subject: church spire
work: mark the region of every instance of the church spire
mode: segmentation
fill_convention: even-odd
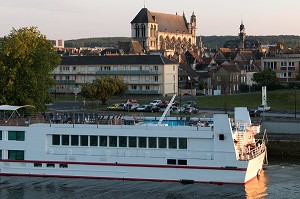
[[[246,34],[245,29],[245,27],[242,20],[241,23],[239,30],[240,28],[239,38],[240,36],[239,43],[239,48],[242,50],[244,50],[245,40]]]

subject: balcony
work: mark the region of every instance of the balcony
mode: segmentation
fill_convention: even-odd
[[[76,84],[76,80],[56,80],[56,84],[59,85],[75,85]]]
[[[145,95],[150,94],[159,94],[159,91],[157,90],[129,90],[128,89],[127,94],[136,94],[134,95],[143,94],[147,94]]]
[[[96,74],[99,75],[158,75],[162,73],[159,71],[142,70],[131,70],[133,71],[127,70],[120,70],[116,71],[97,71]]]

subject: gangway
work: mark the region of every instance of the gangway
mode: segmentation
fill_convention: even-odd
[[[169,110],[170,110],[171,105],[172,106],[174,99],[175,101],[176,94],[174,94],[172,98],[168,104],[168,105],[165,110],[161,117],[160,118],[157,124],[157,125],[161,125],[161,124]]]

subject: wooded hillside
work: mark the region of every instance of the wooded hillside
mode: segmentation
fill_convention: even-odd
[[[88,38],[73,40],[66,40],[65,43],[65,47],[117,47],[119,41],[126,42],[130,41],[132,39],[129,37],[104,37],[100,38]],[[290,35],[281,35],[277,36],[247,36],[246,39],[257,39],[262,45],[282,43],[285,46],[293,48],[296,47],[300,47],[300,36]],[[238,36],[202,36],[203,45],[208,48],[218,48],[223,47],[224,43],[229,40],[234,40],[238,39]],[[199,37],[197,37],[197,44],[199,41]]]

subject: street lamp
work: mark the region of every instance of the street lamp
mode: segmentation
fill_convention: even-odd
[[[297,88],[298,87],[294,86],[295,96],[294,94],[295,98],[295,105],[294,103],[295,107],[295,120],[296,118],[296,92]]]

